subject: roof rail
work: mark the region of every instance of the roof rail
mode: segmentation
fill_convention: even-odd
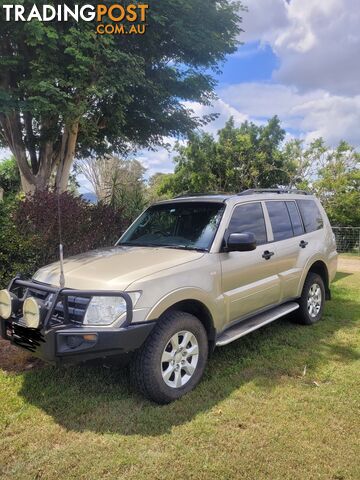
[[[293,189],[271,188],[255,188],[253,189],[248,189],[241,192],[237,194],[239,196],[255,194],[260,193],[267,193],[286,194],[294,194],[311,195],[311,193],[304,190]]]
[[[207,196],[220,195],[229,195],[228,193],[216,192],[212,192],[196,193],[187,192],[183,193],[176,196],[173,198],[177,198],[196,197]]]

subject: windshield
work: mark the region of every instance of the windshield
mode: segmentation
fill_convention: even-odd
[[[224,210],[224,203],[196,202],[173,203],[155,205],[147,209],[134,223],[118,243],[118,245],[151,246],[157,246],[177,248],[196,249],[208,251],[210,248],[216,232]]]

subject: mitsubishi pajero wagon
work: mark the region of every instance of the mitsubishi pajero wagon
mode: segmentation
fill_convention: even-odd
[[[113,247],[93,251],[66,259],[63,268],[66,287],[60,288],[61,263],[55,263],[40,269],[30,281],[15,277],[7,289],[0,292],[0,336],[54,365],[127,355],[133,383],[147,398],[159,403],[169,403],[193,389],[201,379],[210,353],[218,346],[223,346],[291,312],[301,324],[311,325],[320,320],[326,299],[330,299],[330,283],[335,276],[337,261],[335,239],[327,217],[319,201],[305,192],[290,190],[247,190],[237,195],[219,195],[185,196],[154,204],[139,216]]]

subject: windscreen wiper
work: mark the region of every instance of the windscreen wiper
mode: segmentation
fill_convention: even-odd
[[[184,245],[159,245],[159,246],[167,248],[178,249],[186,250],[190,250],[202,252],[207,252],[208,250],[209,249],[198,247],[196,247]]]
[[[122,242],[116,245],[119,246],[131,246],[146,247],[167,248],[175,249],[190,250],[202,252],[208,252],[208,249],[199,247],[195,247],[184,245],[174,245],[160,244],[148,243],[144,244],[129,242]]]

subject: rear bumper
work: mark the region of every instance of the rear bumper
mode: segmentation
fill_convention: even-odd
[[[136,350],[144,343],[154,326],[156,322],[148,322],[140,324],[131,324],[126,327],[117,329],[105,328],[95,328],[60,326],[47,331],[30,329],[10,320],[0,319],[0,336],[4,339],[21,348],[29,351],[37,357],[51,364],[80,363],[85,361],[123,355]]]

